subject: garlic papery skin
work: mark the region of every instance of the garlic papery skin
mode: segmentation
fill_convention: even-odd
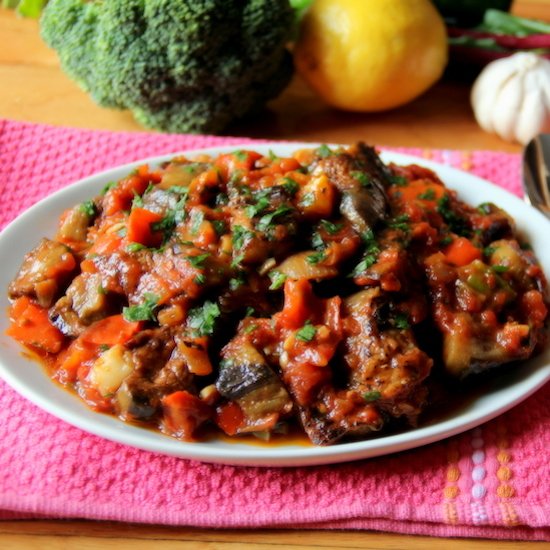
[[[475,117],[478,123],[485,131],[496,134],[505,140],[525,144],[539,133],[550,132],[550,61],[538,55],[528,52],[519,52],[510,56],[492,62],[485,67],[474,83],[471,94],[471,102]]]

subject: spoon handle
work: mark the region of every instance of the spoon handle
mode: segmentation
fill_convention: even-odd
[[[530,141],[524,150],[523,161],[523,180],[526,197],[531,204],[550,217],[550,134],[540,134]]]

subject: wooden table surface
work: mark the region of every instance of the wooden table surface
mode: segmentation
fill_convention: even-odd
[[[378,145],[500,150],[519,153],[520,147],[503,141],[480,130],[473,117],[469,103],[469,83],[445,79],[414,102],[391,112],[376,114],[356,114],[339,112],[328,108],[307,89],[301,81],[295,79],[286,91],[259,117],[230,129],[227,134],[276,139],[349,143],[359,139]],[[246,545],[246,549],[312,548],[418,549],[423,548],[480,550],[485,549],[518,549],[550,547],[545,544],[524,542],[428,538],[383,533],[339,531],[244,530],[240,531],[118,524],[106,522],[36,521],[0,521],[0,550],[39,549],[125,549],[139,550],[153,547],[159,550],[178,548],[237,549]],[[128,113],[99,108],[61,72],[55,54],[40,41],[37,21],[18,19],[11,11],[0,10],[0,118],[87,128],[136,131],[143,130]],[[516,14],[550,20],[550,0],[516,0],[512,9]]]

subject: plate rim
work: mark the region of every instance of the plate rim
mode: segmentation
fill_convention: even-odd
[[[550,380],[550,346],[542,354],[528,361],[534,371],[527,377],[527,388],[511,400],[481,415],[474,410],[462,415],[466,419],[457,425],[455,417],[395,434],[384,435],[356,442],[343,443],[322,447],[312,445],[298,446],[278,445],[262,447],[246,443],[233,443],[221,448],[209,442],[183,442],[141,427],[127,424],[115,417],[91,411],[79,397],[52,381],[38,360],[21,357],[25,362],[34,364],[40,372],[57,391],[74,399],[82,411],[74,417],[46,396],[37,393],[6,364],[4,349],[8,337],[2,333],[0,339],[0,377],[18,393],[43,410],[69,424],[99,437],[139,449],[203,462],[253,466],[302,466],[338,463],[391,454],[427,445],[453,436],[485,423],[516,406],[538,390]],[[0,233],[0,252],[12,235],[16,235],[36,214],[64,198],[86,191],[88,197],[98,193],[107,181],[120,178],[142,164],[158,164],[177,156],[216,155],[240,149],[248,149],[267,153],[270,149],[284,154],[302,148],[316,148],[320,143],[298,142],[269,142],[265,143],[240,143],[187,150],[148,157],[103,170],[80,179],[42,198],[6,225]],[[482,185],[497,196],[496,204],[502,196],[533,215],[536,223],[550,224],[543,215],[503,188],[483,178],[446,164],[407,154],[380,148],[383,161],[401,164],[417,164],[435,171],[451,190],[454,186],[446,181],[449,171],[451,176]],[[0,301],[6,301],[6,289],[0,287]],[[526,384],[525,379],[511,384],[512,389]],[[108,420],[106,427],[98,420],[98,416]],[[61,213],[60,209],[51,222],[55,223]],[[17,343],[21,356],[25,349]],[[154,438],[144,437],[145,434],[155,434]],[[339,147],[337,143],[329,147]],[[441,170],[447,175],[438,174]]]

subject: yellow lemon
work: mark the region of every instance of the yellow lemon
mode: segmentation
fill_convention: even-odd
[[[440,78],[447,62],[447,37],[444,22],[430,0],[316,0],[304,18],[295,50],[295,62],[297,70],[315,91],[331,106],[354,111],[381,111],[407,103],[425,91]]]

